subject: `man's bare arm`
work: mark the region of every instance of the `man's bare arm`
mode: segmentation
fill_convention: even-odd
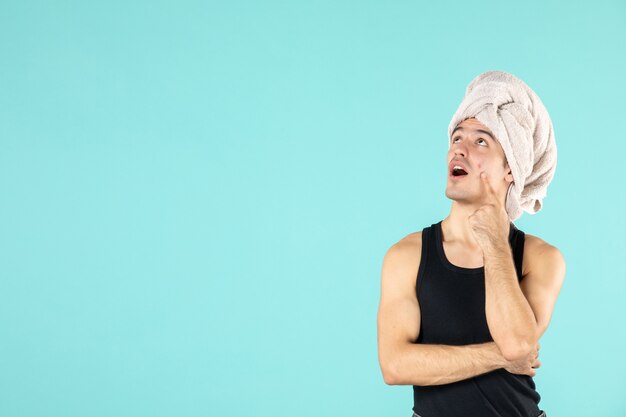
[[[486,300],[485,305],[485,312],[490,333],[505,357],[510,360],[514,360],[524,356],[537,344],[536,333],[536,321],[532,310],[519,285],[512,254],[512,249],[507,241],[498,245],[490,246],[483,249]]]
[[[518,282],[510,249],[498,251],[489,251],[485,253],[486,313],[489,329],[500,350],[507,359],[514,360],[523,356],[536,345],[548,326],[558,296],[564,281],[565,271],[565,262],[563,256],[557,248],[532,235],[526,234],[525,257],[528,263],[528,271],[520,283]]]
[[[391,366],[394,370],[383,374],[385,378],[385,382],[390,385],[415,385],[422,386],[446,384],[463,380],[502,368],[507,362],[499,352],[495,342],[459,346],[426,344],[407,344],[399,347]]]
[[[421,318],[419,306],[415,291],[415,280],[420,261],[421,243],[421,235],[416,234],[402,240],[390,248],[384,258],[381,281],[381,296],[378,314],[378,349],[380,365],[385,383],[392,385],[435,385],[449,383],[469,378],[504,367],[507,363],[494,342],[461,346],[418,344],[414,343],[419,335]]]

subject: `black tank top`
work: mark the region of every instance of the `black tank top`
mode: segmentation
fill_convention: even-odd
[[[488,326],[485,313],[485,295],[484,266],[477,268],[464,268],[450,263],[444,254],[441,221],[423,229],[422,234],[422,253],[416,281],[416,293],[421,312],[421,326],[417,343],[430,344],[462,345],[493,342]],[[541,412],[538,406],[541,397],[536,390],[532,376],[508,373],[504,368],[463,380],[447,384],[426,386],[413,386],[414,398],[413,411],[423,417],[537,417]],[[518,281],[522,279],[522,264],[525,233],[518,229],[511,221],[509,235]]]

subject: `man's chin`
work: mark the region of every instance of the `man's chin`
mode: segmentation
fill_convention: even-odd
[[[457,202],[461,204],[468,204],[466,205],[476,204],[480,201],[481,197],[480,195],[476,195],[469,192],[464,191],[446,189],[445,196],[449,199]]]

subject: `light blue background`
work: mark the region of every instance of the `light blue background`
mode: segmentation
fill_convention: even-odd
[[[558,167],[541,212],[518,219],[518,227],[559,247],[567,260],[567,275],[549,329],[543,338],[536,384],[549,417],[626,416],[626,365],[623,359],[626,282],[624,278],[624,163],[626,144],[623,126],[626,90],[626,5],[623,1],[565,2],[438,2],[166,2],[1,1],[0,10],[0,416],[411,416],[411,386],[385,386],[378,364],[376,326],[382,259],[387,249],[405,235],[445,218],[452,202],[445,197],[447,126],[473,76],[496,68],[518,75],[539,94],[552,116],[558,148]]]

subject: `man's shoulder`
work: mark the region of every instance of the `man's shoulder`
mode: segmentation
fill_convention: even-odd
[[[392,285],[390,286],[400,285],[407,290],[415,287],[415,278],[421,261],[422,231],[407,234],[390,247],[384,257],[382,272],[383,285]]]
[[[545,240],[535,235],[525,233],[524,250],[527,251],[527,250],[533,254],[535,254],[552,251],[559,251],[557,247],[551,244]]]
[[[414,267],[416,262],[419,262],[421,256],[422,238],[422,231],[415,231],[404,236],[392,245],[387,251],[385,258],[386,262],[392,262],[398,265],[402,265],[406,267]]]
[[[532,266],[537,264],[544,265],[547,263],[564,263],[564,258],[560,250],[556,246],[537,236],[531,234],[525,233],[524,250],[524,258],[527,270],[533,270]]]
[[[422,231],[417,231],[408,234],[403,237],[393,244],[390,250],[392,249],[396,251],[406,252],[407,251],[412,252],[417,247],[421,247],[422,241]]]

